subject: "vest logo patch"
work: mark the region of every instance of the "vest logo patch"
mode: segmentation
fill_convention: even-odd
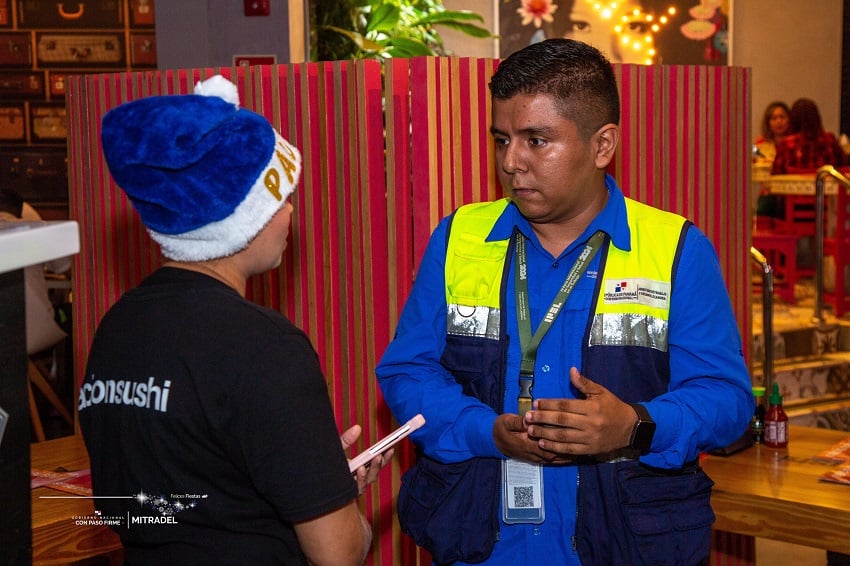
[[[656,308],[669,308],[670,284],[665,282],[636,278],[627,279],[605,279],[603,289],[603,299],[605,304],[640,304]]]

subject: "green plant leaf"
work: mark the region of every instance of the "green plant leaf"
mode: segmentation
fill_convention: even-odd
[[[349,38],[356,44],[359,49],[370,51],[378,51],[383,49],[383,46],[368,39],[359,33],[333,26],[324,26],[324,29],[330,30]]]
[[[410,38],[397,37],[392,39],[387,48],[387,52],[392,56],[406,58],[418,56],[427,56],[434,55],[433,50],[424,43],[416,39]]]
[[[383,3],[373,12],[367,17],[366,32],[378,31],[390,31],[396,28],[399,22],[401,12],[398,6]]]
[[[439,25],[451,28],[473,37],[480,38],[487,38],[492,37],[492,33],[488,30],[484,28],[470,24],[455,22],[440,22],[436,25]]]
[[[442,0],[310,0],[312,6],[315,1],[318,8],[311,11],[311,24],[310,39],[312,60],[328,60],[403,57],[411,57],[421,55],[445,55],[445,50],[439,30],[443,25],[476,38],[494,37],[490,31],[476,24],[484,21],[483,17],[471,10],[445,10]]]
[[[443,10],[441,11],[433,12],[417,20],[413,25],[440,23],[444,23],[447,21],[478,21],[483,23],[484,21],[483,17],[479,14],[466,10],[455,11]]]

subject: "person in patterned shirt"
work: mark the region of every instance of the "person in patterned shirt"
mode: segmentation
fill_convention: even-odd
[[[813,99],[801,98],[793,103],[790,113],[791,133],[776,144],[776,154],[771,171],[771,175],[786,174],[813,173],[820,167],[827,164],[839,167],[846,165],[848,157],[844,152],[833,134],[824,130],[819,109]]]

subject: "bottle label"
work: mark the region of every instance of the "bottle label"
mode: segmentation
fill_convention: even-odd
[[[765,428],[765,444],[772,446],[779,446],[787,444],[788,439],[787,430],[787,421],[767,421]]]

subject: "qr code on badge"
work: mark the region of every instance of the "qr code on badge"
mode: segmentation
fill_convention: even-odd
[[[529,508],[534,507],[534,486],[514,486],[514,507],[519,508]]]

